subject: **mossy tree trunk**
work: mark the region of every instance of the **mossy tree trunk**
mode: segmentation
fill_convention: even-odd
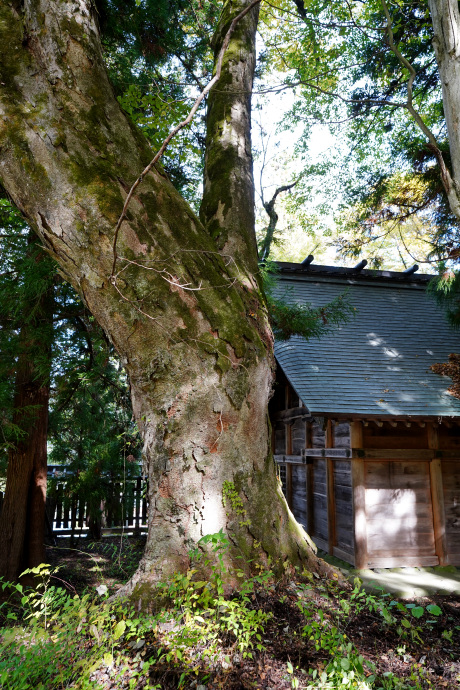
[[[147,143],[128,121],[115,99],[103,65],[100,41],[90,2],[26,1],[0,5],[0,68],[1,74],[0,175],[1,181],[114,344],[129,374],[134,412],[142,436],[149,481],[149,530],[145,553],[137,573],[125,590],[141,598],[149,594],[149,583],[189,566],[189,551],[203,535],[224,529],[230,537],[235,557],[250,553],[255,542],[261,554],[320,567],[304,534],[287,509],[277,481],[270,451],[267,407],[272,381],[272,339],[255,274],[257,261],[253,222],[251,158],[249,136],[249,98],[245,95],[246,113],[239,123],[242,134],[233,138],[230,171],[208,159],[208,183],[202,212],[208,231],[158,168],[149,173],[135,192],[118,239],[118,261],[112,277],[114,229],[128,189],[152,155]],[[247,15],[232,40],[228,53],[236,58],[227,62],[237,76],[244,67],[251,82],[256,15]],[[240,113],[215,101],[210,106],[210,124],[222,122],[208,140],[208,152],[219,137]],[[227,22],[248,0],[226,3],[217,34],[217,44]],[[232,176],[231,197],[209,200],[210,184],[223,187],[227,176]],[[234,487],[243,505],[238,511],[222,502],[223,486]],[[244,186],[249,186],[239,213],[238,178],[232,171],[239,166],[245,176]]]

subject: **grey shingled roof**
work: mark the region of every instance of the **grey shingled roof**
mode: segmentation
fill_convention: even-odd
[[[432,364],[447,361],[449,353],[460,352],[460,333],[450,327],[442,310],[425,289],[430,276],[416,275],[408,277],[401,273],[366,270],[354,275],[352,269],[312,266],[307,269],[297,264],[280,264],[281,271],[277,292],[290,302],[300,303],[309,302],[314,306],[324,305],[347,289],[352,305],[357,308],[355,318],[321,338],[307,341],[299,336],[275,344],[275,355],[286,376],[309,411],[317,415],[393,416],[440,417],[460,417],[460,401],[447,393],[452,379],[432,373],[429,368]]]

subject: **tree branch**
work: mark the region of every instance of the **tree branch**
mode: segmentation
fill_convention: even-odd
[[[266,203],[264,201],[263,204],[264,208],[269,217],[269,223],[266,234],[261,246],[260,255],[260,260],[263,261],[267,259],[269,254],[275,231],[277,222],[279,217],[275,210],[275,205],[277,197],[280,193],[290,190],[300,181],[300,176],[297,180],[290,184],[281,186],[276,189],[270,201]]]
[[[390,48],[402,66],[406,68],[409,72],[410,76],[407,86],[407,100],[404,106],[411,115],[420,129],[429,140],[428,148],[433,152],[440,168],[441,174],[441,179],[447,195],[450,200],[453,183],[450,173],[445,163],[442,153],[439,148],[435,137],[413,105],[413,85],[417,74],[413,66],[402,54],[399,50],[394,41],[394,36],[392,28],[393,23],[388,8],[386,0],[381,0],[387,24],[387,34]]]
[[[218,57],[215,76],[208,83],[196,100],[191,109],[187,117],[173,129],[165,139],[157,153],[145,168],[131,187],[126,198],[121,214],[116,224],[113,242],[113,260],[111,276],[110,277],[113,284],[116,282],[115,272],[117,260],[117,249],[116,247],[119,233],[122,223],[125,218],[128,207],[135,190],[141,183],[144,178],[158,161],[175,135],[190,123],[205,97],[220,78],[221,74],[223,59],[229,44],[230,39],[236,26],[240,20],[244,18],[261,0],[252,0],[252,2],[233,19],[226,34]]]

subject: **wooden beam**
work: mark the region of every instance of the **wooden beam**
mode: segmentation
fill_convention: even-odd
[[[391,427],[396,428],[397,426],[397,421],[391,420],[390,419],[389,423]]]
[[[314,507],[313,500],[314,502],[313,487],[314,480],[313,471],[314,473],[313,460],[307,462],[306,469],[306,500],[307,522],[307,532],[309,535],[313,535],[314,523]],[[311,450],[312,436],[311,422],[306,422],[306,447],[304,451]]]
[[[283,410],[273,414],[272,419],[276,421],[282,421],[287,422],[299,418],[303,418],[307,419],[312,418],[307,408],[303,406],[299,406],[301,407],[296,407],[285,410]]]
[[[355,567],[358,569],[364,569],[367,565],[367,536],[366,521],[365,498],[365,475],[364,460],[362,457],[354,455],[351,465],[353,500],[354,546]],[[363,424],[359,421],[353,421],[350,425],[350,443],[353,455],[355,453],[354,449],[362,449],[364,444],[363,441]]]
[[[354,524],[354,547],[355,567],[358,569],[363,569],[367,567],[368,556],[367,555],[367,535],[366,520],[365,497],[365,483],[364,460],[356,458],[351,461],[353,496]]]
[[[336,542],[336,528],[334,478],[334,460],[328,455],[326,462],[326,475],[327,497],[327,510],[328,532],[328,547],[329,554],[333,555],[333,549]],[[332,421],[328,420],[326,425],[325,442],[325,447],[326,453],[334,448],[334,431]]]
[[[333,550],[336,543],[336,525],[334,479],[334,461],[332,458],[328,457],[326,461],[326,474],[327,496],[327,510],[328,532],[328,547],[329,554],[333,555]]]
[[[284,462],[288,464],[304,464],[306,463],[306,459],[301,455],[296,455],[292,454],[290,455],[284,455]]]
[[[293,505],[292,500],[292,464],[286,462],[286,497],[289,508],[292,510]],[[292,428],[290,424],[286,424],[285,444],[286,456],[292,455]],[[286,391],[288,391],[288,386],[286,386]]]
[[[325,436],[325,447],[328,448],[333,448],[334,446],[334,442],[333,425],[332,420],[328,419],[326,423]]]
[[[449,565],[447,550],[444,499],[442,473],[441,461],[438,457],[431,461],[430,466],[431,490],[433,514],[433,519],[435,543],[435,550],[436,554],[439,558],[439,565]]]
[[[286,499],[289,507],[292,511],[292,464],[286,463]]]
[[[381,428],[383,426],[383,422],[380,420],[374,420],[374,422],[377,426]]]
[[[347,448],[306,448],[302,450],[302,455],[305,457],[322,457],[345,458],[351,458],[352,454],[351,449]]]
[[[460,460],[460,449],[441,450],[419,449],[373,449],[353,448],[351,454],[353,458],[361,458],[365,460],[394,460],[399,461],[403,460],[412,461],[429,461],[434,458],[452,459],[456,459]]]
[[[430,422],[427,426],[427,440],[428,448],[433,449],[439,449],[439,436],[438,431],[439,427],[436,423]]]
[[[359,449],[363,448],[363,426],[362,422],[358,421],[353,421],[350,425],[350,442],[351,448],[359,448]]]
[[[287,455],[292,455],[292,427],[290,423],[286,423],[285,426],[286,433],[285,434],[285,451]]]
[[[431,494],[432,499],[433,519],[435,543],[435,552],[439,559],[439,565],[445,565],[449,564],[447,549],[445,514],[444,497],[441,458],[434,458],[430,464]],[[439,450],[439,442],[438,425],[430,422],[427,426],[427,437],[429,448],[435,450]]]

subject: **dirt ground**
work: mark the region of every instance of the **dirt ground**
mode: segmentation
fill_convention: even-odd
[[[265,651],[254,654],[254,659],[244,659],[235,650],[235,642],[222,639],[222,653],[228,661],[215,665],[202,681],[191,681],[185,686],[196,690],[239,689],[281,690],[289,688],[306,688],[311,680],[311,670],[317,668],[319,675],[328,663],[328,657],[324,650],[317,650],[302,634],[305,619],[298,606],[299,596],[307,597],[314,607],[334,620],[352,590],[351,585],[347,592],[320,580],[307,588],[291,576],[269,587],[260,587],[252,597],[251,606],[273,614],[266,626],[263,640]],[[364,609],[347,617],[344,629],[349,640],[353,642],[362,656],[375,664],[375,674],[384,679],[391,674],[401,679],[401,685],[394,683],[381,687],[396,688],[460,688],[460,597],[436,595],[412,600],[414,604],[424,607],[434,603],[441,608],[443,614],[416,622],[419,630],[415,635],[398,634],[396,625],[383,626],[381,614]],[[49,563],[60,568],[57,575],[70,591],[81,593],[87,588],[94,588],[103,583],[113,592],[133,573],[142,554],[144,539],[112,537],[97,543],[84,542],[71,545],[68,539],[59,541],[58,548],[48,548]],[[177,688],[181,667],[155,666],[155,674],[150,680],[166,690]],[[104,690],[128,687],[122,680],[113,681],[108,673],[101,672],[97,679]],[[149,657],[149,640],[146,642],[145,659]],[[288,662],[294,670],[290,673],[286,671]],[[150,652],[154,651],[153,640]]]

